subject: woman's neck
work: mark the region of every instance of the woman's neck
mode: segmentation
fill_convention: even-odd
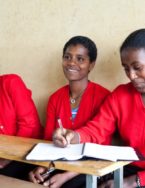
[[[84,94],[85,90],[86,89],[88,84],[88,80],[84,82],[79,83],[81,82],[71,82],[70,85],[70,101],[71,107],[72,109],[77,108],[78,108],[79,105],[83,94]]]
[[[77,81],[73,81],[69,83],[70,89],[70,96],[73,98],[75,98],[82,92],[86,89],[89,81],[87,80],[86,80],[82,82]]]

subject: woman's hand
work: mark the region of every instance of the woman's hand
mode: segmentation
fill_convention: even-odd
[[[68,144],[72,144],[79,143],[79,137],[78,133],[72,130],[67,129],[63,128],[63,131],[61,128],[57,128],[59,129],[56,129],[53,135],[53,142],[56,146],[61,147],[66,147]]]
[[[130,176],[126,178],[124,178],[123,184],[123,188],[136,188],[137,186],[136,179],[136,175],[131,175],[133,176]],[[114,181],[112,180],[108,180],[108,181],[100,185],[98,188],[115,188],[114,185]]]
[[[114,185],[114,181],[112,180],[108,180],[108,181],[103,183],[99,186],[97,187],[100,188],[115,188]]]
[[[61,174],[57,174],[53,176],[48,180],[47,180],[42,184],[45,186],[51,188],[59,188],[65,183],[66,179],[65,175],[63,173]]]
[[[124,179],[123,188],[134,188],[138,187],[137,184],[136,180],[137,176],[135,175],[131,175],[133,176],[130,176]]]
[[[65,173],[60,173],[53,176],[48,180],[43,183],[43,185],[48,187],[51,188],[59,188],[66,182],[74,177],[78,175],[78,173],[72,172],[63,172]]]
[[[47,176],[43,177],[45,176],[42,175],[46,173],[48,169],[45,167],[38,167],[33,170],[34,171],[29,172],[29,180],[34,183],[39,183],[44,182],[45,178],[47,178]]]
[[[0,158],[0,169],[2,169],[6,167],[11,161],[12,160],[8,160],[6,159]]]

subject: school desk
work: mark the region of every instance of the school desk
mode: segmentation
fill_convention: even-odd
[[[113,162],[109,161],[97,160],[89,160],[81,161],[83,160],[79,161],[56,161],[54,162],[55,166],[56,169],[60,169],[63,170],[76,172],[84,174],[86,174],[86,188],[96,188],[97,186],[97,178],[95,177],[99,177],[107,174],[111,172],[114,172],[114,179],[115,187],[119,188],[123,188],[123,166],[124,166],[130,163],[131,162],[125,161]],[[27,154],[32,148],[36,143],[43,142],[45,143],[49,141],[47,141],[36,139],[35,139],[20,137],[3,135],[0,135],[0,157],[2,158],[29,163],[47,167],[49,166],[49,161],[29,161],[24,158]]]

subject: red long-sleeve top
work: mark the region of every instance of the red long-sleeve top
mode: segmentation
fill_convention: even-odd
[[[10,75],[4,75],[0,76],[0,134],[12,135],[26,137],[39,138],[41,133],[41,127],[36,108],[32,100],[31,95],[31,90],[27,89],[24,83],[20,77],[16,75],[12,74],[8,74]]]
[[[71,108],[70,104],[69,91],[69,86],[67,85],[61,88],[51,95],[48,102],[47,111],[47,119],[44,136],[44,139],[51,140],[52,140],[52,135],[55,129],[59,127],[58,125],[57,118],[59,117],[61,120],[64,128],[69,129],[76,130],[74,129],[79,128],[86,124],[86,122],[93,118],[94,116],[97,112],[101,104],[106,96],[110,93],[108,90],[101,86],[95,83],[91,82],[89,82],[87,87],[82,97],[77,114],[75,119],[73,121],[72,119]]]
[[[121,85],[114,90],[111,95],[109,95],[102,106],[101,105],[100,111],[93,120],[89,122],[84,126],[80,129],[75,130],[80,134],[81,142],[92,142],[102,144],[110,144],[112,139],[112,135],[117,127],[123,141],[124,141],[125,145],[130,146],[134,148],[140,152],[145,157],[145,106],[143,103],[141,95],[133,86],[131,83],[125,85]],[[139,171],[138,173],[140,180],[142,186],[145,186],[145,161],[139,161],[132,164],[139,167],[143,169],[143,171]]]

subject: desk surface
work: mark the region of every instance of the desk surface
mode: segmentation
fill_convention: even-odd
[[[4,135],[0,135],[0,157],[2,158],[29,163],[48,167],[49,163],[49,161],[29,161],[25,160],[25,158],[26,154],[30,151],[35,144],[39,142],[49,142],[43,140],[27,138],[12,136]],[[95,161],[87,160],[85,161],[55,161],[55,168],[58,169],[69,171],[77,172],[87,174],[93,175],[100,176],[104,175],[113,171],[130,163],[131,162],[125,161],[114,162],[106,161],[100,161],[102,160]]]

